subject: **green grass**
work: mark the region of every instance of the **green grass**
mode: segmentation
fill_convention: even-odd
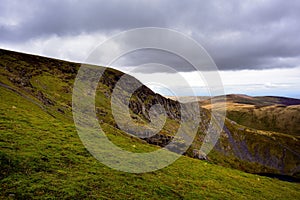
[[[299,136],[299,130],[300,132],[299,124],[300,116],[299,118],[300,105],[294,105],[292,106],[288,106],[284,107],[278,106],[271,106],[247,108],[240,108],[237,106],[230,108],[227,112],[227,117],[235,121],[240,124],[253,128],[260,130],[273,131],[289,134],[296,136]]]
[[[151,173],[133,174],[114,170],[104,165],[93,157],[83,145],[77,133],[72,119],[71,106],[72,85],[74,81],[74,73],[72,69],[77,69],[79,65],[56,60],[6,52],[2,55],[0,50],[0,82],[12,88],[10,90],[0,85],[0,199],[151,199],[297,199],[300,195],[299,184],[286,182],[251,174],[183,156],[168,167]],[[114,143],[125,150],[138,153],[156,151],[159,147],[148,144],[144,141],[131,136],[116,128],[110,108],[110,102],[106,95],[110,89],[107,85],[99,84],[95,104],[99,121],[108,138]],[[179,123],[175,120],[168,118],[166,124],[160,133],[168,135],[177,131]],[[221,165],[233,167],[242,161],[229,157],[223,162],[219,161],[225,158],[217,154],[212,154]],[[53,102],[53,105],[45,105],[37,96],[39,90],[45,97]],[[145,118],[132,112],[131,114],[135,117],[136,123],[145,124]],[[120,72],[110,69],[108,75],[113,81]],[[28,83],[24,87],[23,83]]]
[[[300,196],[299,184],[285,182],[255,175],[248,174],[240,171],[226,168],[186,157],[182,157],[174,163],[166,168],[151,173],[133,174],[117,171],[107,167],[92,157],[82,144],[71,121],[62,121],[49,115],[39,107],[10,90],[0,87],[1,106],[0,111],[1,136],[0,145],[1,168],[0,197],[4,199],[9,198],[27,199],[34,198],[59,198],[78,199],[82,198],[99,199],[143,199],[147,198],[156,199],[197,199],[201,198],[208,199],[231,199],[235,198],[242,199],[295,199]],[[137,139],[132,138],[111,126],[107,124],[103,126],[111,140],[120,146],[132,151],[151,151],[157,149],[157,147],[146,144]]]

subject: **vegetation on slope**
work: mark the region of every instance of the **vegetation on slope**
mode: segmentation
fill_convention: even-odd
[[[166,168],[151,173],[137,174],[131,174],[113,170],[105,166],[91,156],[80,141],[73,123],[71,113],[71,93],[76,71],[80,65],[73,63],[3,51],[1,51],[0,68],[0,104],[0,130],[1,134],[0,143],[0,197],[4,199],[9,198],[27,199],[34,198],[65,198],[72,199],[76,198],[105,199],[142,199],[146,198],[157,199],[183,199],[215,198],[222,199],[242,198],[253,199],[263,198],[272,199],[296,199],[299,195],[299,184],[285,182],[255,175],[248,174],[240,171],[226,168],[202,161],[186,157],[182,157],[174,163]],[[118,129],[112,118],[108,97],[110,88],[104,84],[100,84],[96,100],[96,107],[100,123],[111,141],[124,149],[134,152],[147,152],[156,150],[158,147],[146,143],[142,140],[131,136]],[[171,117],[163,130],[165,135],[176,130],[176,119]],[[145,116],[132,112],[134,118],[144,124]]]
[[[256,199],[260,198],[289,199],[295,199],[300,195],[299,184],[289,183],[249,174],[237,170],[233,170],[190,158],[186,157],[181,158],[170,166],[164,169],[155,172],[142,174],[132,174],[116,171],[105,166],[91,156],[82,144],[71,121],[54,118],[32,102],[7,89],[0,87],[1,103],[0,117],[1,129],[1,155],[1,198],[13,197],[18,198],[84,198],[123,199],[152,198],[150,199],[213,198],[228,199],[235,198]],[[156,147],[146,144],[123,133],[107,124],[107,133],[113,142],[132,151],[144,151],[155,150]]]
[[[227,117],[232,120],[242,125],[256,129],[261,130],[272,131],[295,135],[296,136],[300,136],[300,114],[300,100],[291,98],[263,96],[259,97],[252,97],[245,95],[227,95],[226,98]],[[205,100],[201,102],[203,107],[210,108],[210,100]],[[218,102],[218,97],[213,98]],[[225,102],[219,102],[220,106]]]

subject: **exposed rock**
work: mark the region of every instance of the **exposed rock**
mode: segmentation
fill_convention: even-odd
[[[63,109],[59,108],[56,110],[63,114],[65,113]]]
[[[54,104],[49,98],[45,97],[45,95],[40,91],[38,91],[37,94],[37,98],[41,101],[43,101],[41,102],[45,105],[54,105]]]
[[[207,155],[203,152],[202,151],[197,149],[193,149],[193,157],[201,160],[208,160]]]
[[[169,144],[169,143],[173,138],[173,136],[170,136],[161,134],[157,134],[151,137],[144,138],[142,139],[148,142],[146,143],[157,145],[163,147],[164,147]]]

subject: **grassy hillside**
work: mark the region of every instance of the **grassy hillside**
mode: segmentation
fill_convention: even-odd
[[[85,198],[94,199],[200,199],[297,199],[300,195],[300,186],[296,183],[291,183],[234,170],[184,156],[168,167],[151,173],[133,174],[117,171],[109,168],[102,164],[89,154],[78,137],[71,115],[71,93],[74,80],[74,73],[80,65],[62,61],[1,51],[0,68],[0,135],[0,198],[23,199],[40,198],[77,199]],[[130,136],[117,128],[107,107],[110,103],[107,97],[108,85],[100,84],[97,95],[96,108],[100,123],[111,141],[123,148],[133,152],[147,152],[155,150],[160,147],[148,144],[144,141]],[[162,131],[166,134],[171,133],[176,126],[176,119],[170,119]],[[132,112],[137,122],[144,123],[144,116]],[[113,73],[120,73],[112,70]]]
[[[252,97],[244,95],[227,95],[226,97],[227,117],[232,120],[242,125],[256,129],[263,130],[279,132],[299,136],[300,134],[300,100],[291,98],[279,97]],[[210,101],[205,99],[202,103],[203,107],[208,108],[210,107]],[[224,102],[219,102],[220,106],[222,106]],[[218,101],[218,97],[215,97],[215,100]]]

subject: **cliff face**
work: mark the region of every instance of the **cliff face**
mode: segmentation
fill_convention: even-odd
[[[246,164],[240,166],[243,170],[255,173],[273,173],[299,177],[300,158],[299,138],[281,133],[263,131],[252,129],[239,125],[229,119],[224,128],[225,136],[227,137],[220,138],[218,145],[214,149],[227,157],[233,156],[235,159],[245,161],[250,163],[250,167]],[[260,165],[257,167],[251,167],[252,162]]]
[[[1,87],[6,87],[27,97],[53,115],[53,117],[69,120],[72,118],[72,92],[74,80],[78,71],[80,64],[73,63],[52,59],[12,52],[10,51],[0,50],[0,65]],[[299,176],[300,168],[300,154],[299,137],[279,133],[264,131],[260,131],[242,126],[228,119],[223,128],[219,141],[212,152],[208,155],[208,159],[212,162],[254,173],[275,173],[294,176]],[[160,131],[150,137],[144,137],[143,140],[151,144],[162,146],[166,146],[171,141],[179,138],[173,138],[179,128],[183,115],[181,108],[189,105],[172,100],[155,93],[141,83],[133,77],[128,76],[125,85],[131,87],[141,85],[130,97],[129,107],[131,120],[138,126],[147,128],[151,131],[154,128],[148,125],[151,124],[151,109],[153,105],[160,104],[164,109],[166,114],[166,118]],[[107,68],[101,78],[97,89],[96,102],[96,106],[97,116],[100,123],[104,123],[119,128],[114,118],[111,108],[111,97],[117,84],[124,73],[113,69]],[[207,110],[199,107],[200,111],[200,119],[197,134],[191,146],[185,154],[194,157],[193,150],[199,148],[204,140],[204,134],[209,125],[211,113]],[[129,133],[133,134],[139,131],[139,129],[130,128]],[[191,113],[183,116],[193,118],[195,113]],[[130,93],[125,87],[122,90],[125,94]],[[120,97],[120,104],[125,102]]]

